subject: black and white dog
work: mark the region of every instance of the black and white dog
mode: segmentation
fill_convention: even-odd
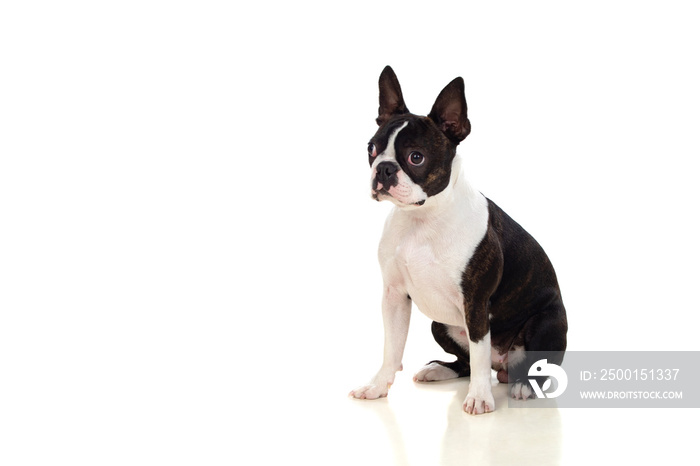
[[[368,144],[372,197],[378,201],[389,200],[396,205],[386,221],[378,255],[384,282],[382,308],[385,337],[383,365],[371,381],[349,393],[353,398],[372,399],[386,396],[398,370],[402,370],[402,358],[408,331],[412,302],[433,321],[432,332],[441,348],[457,357],[455,362],[432,361],[415,374],[414,381],[424,382],[471,376],[468,392],[463,407],[468,414],[481,414],[496,409],[491,387],[491,369],[496,370],[499,382],[508,383],[508,372],[515,382],[510,388],[511,397],[526,399],[533,393],[526,379],[530,363],[526,351],[550,351],[557,355],[550,363],[561,364],[566,346],[567,319],[554,269],[542,248],[527,232],[496,205],[471,186],[461,171],[461,162],[455,148],[471,131],[462,78],[456,78],[441,91],[427,118],[408,112],[396,74],[387,66],[379,78],[379,128]]]

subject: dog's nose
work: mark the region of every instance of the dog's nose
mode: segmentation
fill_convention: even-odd
[[[380,183],[386,184],[390,179],[400,169],[396,165],[390,162],[382,162],[377,165],[377,173],[376,178]]]

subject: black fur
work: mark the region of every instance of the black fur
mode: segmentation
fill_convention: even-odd
[[[391,67],[387,66],[382,72],[379,81],[379,115],[376,121],[380,127],[370,142],[376,146],[376,154],[380,154],[387,148],[388,140],[395,130],[408,121],[407,128],[399,133],[395,141],[396,159],[402,170],[429,196],[437,194],[446,188],[450,179],[452,162],[456,154],[456,147],[471,132],[471,124],[467,115],[467,106],[464,90],[464,82],[462,78],[456,78],[442,90],[427,117],[411,114],[406,107],[399,82]],[[408,158],[412,152],[418,152],[425,157],[426,162],[418,168],[408,163]],[[372,165],[374,158],[369,154],[369,164]]]
[[[398,133],[394,145],[396,152],[396,160],[402,171],[406,173],[413,182],[419,185],[428,196],[433,196],[446,188],[450,179],[452,162],[456,154],[456,145],[450,141],[430,118],[408,114],[393,117],[377,131],[370,141],[377,149],[377,153],[381,154],[387,147],[388,141],[394,131],[408,121],[407,127]],[[414,151],[422,154],[425,158],[425,162],[419,167],[415,167],[408,162],[409,155]],[[369,161],[370,167],[375,159],[370,156]]]
[[[462,284],[467,329],[471,340],[478,343],[490,331],[492,346],[502,354],[517,346],[529,351],[553,351],[555,355],[551,363],[561,364],[566,346],[567,321],[566,314],[554,269],[547,256],[535,239],[494,203],[487,199],[489,214],[487,232],[463,271]],[[380,127],[369,143],[376,145],[378,155],[386,149],[390,137],[404,122],[409,124],[397,136],[395,141],[396,161],[402,170],[429,196],[437,195],[448,185],[457,145],[470,134],[471,124],[468,118],[463,78],[456,78],[442,90],[427,118],[411,114],[406,107],[398,80],[391,67],[385,67],[379,80],[380,100],[378,123]],[[467,349],[452,339],[443,324],[434,322],[432,329],[435,339],[446,352],[456,355],[457,361],[449,363],[435,361],[453,369],[460,376],[469,375],[469,357]],[[518,371],[518,378],[527,378],[527,370],[534,361],[527,360],[515,367],[509,366],[508,371]],[[419,151],[427,161],[417,168],[408,163],[408,158],[413,151]],[[385,180],[384,184],[391,186],[392,180]],[[370,167],[374,160],[370,155]]]
[[[493,202],[488,199],[489,215],[487,233],[467,265],[463,274],[462,289],[465,301],[466,322],[470,340],[479,342],[490,330],[492,346],[502,354],[517,346],[529,351],[550,351],[555,356],[547,362],[558,364],[562,362],[567,343],[566,338],[568,327],[565,309],[554,269],[545,252],[532,236]],[[433,335],[446,352],[456,355],[458,364],[469,364],[467,351],[449,336],[444,325],[433,322]],[[530,365],[536,361],[527,359],[516,367],[508,365],[508,371],[517,371],[511,375],[511,380],[525,379]],[[451,368],[454,363],[440,363]]]

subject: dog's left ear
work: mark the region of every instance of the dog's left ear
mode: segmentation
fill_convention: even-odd
[[[467,106],[464,91],[464,81],[460,76],[451,82],[442,90],[433,106],[429,116],[449,139],[456,145],[457,145],[468,136],[471,130],[471,125],[467,115]]]

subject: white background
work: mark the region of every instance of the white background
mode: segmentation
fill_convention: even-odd
[[[469,180],[538,238],[556,267],[569,316],[571,350],[697,350],[699,245],[697,159],[700,154],[700,83],[698,13],[693,2],[469,2],[352,4],[297,2],[125,2],[7,2],[0,6],[0,428],[2,464],[251,464],[266,458],[289,459],[318,448],[318,436],[338,429],[361,444],[366,432],[342,416],[363,404],[345,404],[345,393],[371,376],[380,363],[382,335],[379,307],[381,285],[375,250],[389,205],[370,200],[366,143],[376,129],[377,79],[384,65],[391,64],[400,79],[409,110],[425,115],[442,87],[456,76],[464,76],[473,133],[459,146]],[[429,321],[415,312],[404,363],[409,373],[442,354],[429,333]],[[614,421],[621,426],[639,423],[623,415]]]

